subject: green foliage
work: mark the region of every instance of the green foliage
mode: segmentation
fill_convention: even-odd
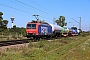
[[[22,28],[17,27],[15,28],[13,28],[1,29],[2,31],[0,33],[0,37],[3,38],[7,38],[4,40],[8,40],[13,38],[16,39],[23,39],[21,38],[25,37],[26,33],[25,32],[25,28],[21,27]]]
[[[50,45],[48,44],[44,46],[43,47],[44,51],[50,51]]]
[[[3,15],[2,11],[1,13],[0,11],[0,15]]]
[[[3,20],[2,16],[3,14],[4,13],[0,12],[0,20]]]
[[[9,36],[8,38],[7,36],[7,40],[10,40]]]
[[[80,36],[85,37],[89,35],[90,35],[90,33],[84,32],[83,31],[80,35]]]
[[[82,33],[82,30],[81,29],[77,29],[81,32],[79,33]]]
[[[44,40],[40,40],[39,45],[38,43],[40,49],[41,48],[44,46],[45,41]]]
[[[14,28],[9,28],[9,32],[13,33],[17,33],[17,34],[25,36],[26,32],[25,34],[25,28],[24,27],[18,28],[20,27],[12,27]]]
[[[2,18],[3,13],[1,11],[0,14],[0,32],[5,31],[3,30],[7,29],[8,20],[7,22],[7,20],[3,20],[3,16]]]
[[[89,49],[90,45],[90,40],[89,38],[90,36],[86,37],[77,36],[75,37],[69,37],[57,40],[48,41],[46,40],[40,40],[40,42],[31,42],[30,40],[29,44],[31,44],[27,47],[26,45],[21,47],[21,46],[16,47],[12,48],[8,48],[8,49],[4,51],[6,52],[0,52],[0,56],[1,60],[18,60],[16,59],[23,60],[74,60],[72,59],[76,60],[80,59],[78,60],[83,60],[87,59],[85,60],[90,60],[90,47]],[[39,46],[42,46],[40,49]],[[65,43],[68,42],[67,44]]]
[[[57,24],[58,25],[62,27],[67,25],[67,23],[65,23],[65,17],[64,16],[60,16],[58,20],[55,21]]]
[[[28,47],[31,48],[33,47],[32,41],[29,41],[29,43]]]
[[[13,33],[12,38],[17,39],[16,35],[14,34]]]

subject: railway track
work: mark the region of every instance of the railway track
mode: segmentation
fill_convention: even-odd
[[[35,39],[25,39],[21,40],[14,40],[4,41],[0,41],[0,47],[7,46],[20,44],[29,43],[29,41],[36,42],[40,41],[40,38],[39,40]],[[51,41],[49,40],[61,39],[61,37],[58,37],[54,38],[43,38],[44,40],[48,40]],[[62,36],[62,38],[63,38],[63,37]]]
[[[28,39],[25,39],[21,40],[16,40],[4,41],[0,41],[0,47],[7,46],[20,44],[27,43],[31,40]]]
[[[29,41],[36,42],[37,41],[38,43],[39,40],[28,39],[25,39],[21,40],[14,40],[4,41],[0,41],[0,47],[7,46],[20,44],[29,43]],[[54,38],[50,39],[44,39],[47,40],[54,40]]]

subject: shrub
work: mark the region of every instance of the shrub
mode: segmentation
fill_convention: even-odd
[[[29,43],[28,47],[31,48],[33,47],[32,41],[29,41]]]

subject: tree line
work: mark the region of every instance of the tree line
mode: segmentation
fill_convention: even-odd
[[[7,20],[3,20],[3,16],[2,18],[3,14],[4,13],[0,12],[0,34],[3,34],[1,33],[9,35],[7,34],[12,33],[16,34],[14,33],[21,34],[24,36],[25,36],[25,29],[26,28],[22,27],[21,28],[14,25],[13,28],[8,28],[7,26],[9,21]]]

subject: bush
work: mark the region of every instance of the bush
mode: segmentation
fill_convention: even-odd
[[[31,48],[33,47],[32,41],[29,41],[29,43],[28,47]]]

